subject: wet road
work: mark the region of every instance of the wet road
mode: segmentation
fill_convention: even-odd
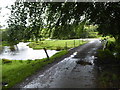
[[[68,57],[64,59],[47,70],[42,74],[36,77],[30,82],[27,84],[21,87],[22,88],[93,88],[97,87],[97,70],[94,65],[94,61],[95,57],[94,56],[99,46],[100,48],[101,42],[98,40],[93,40],[88,43],[78,48],[73,54]],[[87,65],[77,64],[76,61],[80,61],[80,60],[92,63],[92,65]]]

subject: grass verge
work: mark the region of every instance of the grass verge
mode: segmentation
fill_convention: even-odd
[[[34,49],[43,49],[44,48],[52,50],[61,50],[68,49],[79,46],[80,45],[87,43],[87,41],[77,40],[44,40],[46,41],[41,41],[37,43],[35,42],[31,42],[33,43],[28,44],[28,46]]]
[[[51,57],[50,56],[50,60],[47,60],[47,58],[42,59],[30,60],[6,60],[8,59],[1,60],[4,62],[0,63],[0,66],[2,66],[2,84],[4,84],[3,89],[7,88],[11,88],[12,87],[18,83],[22,82],[24,79],[33,74],[44,67],[45,66],[53,62],[58,58],[59,58],[64,55],[68,53],[68,51],[66,50],[62,50],[64,51],[61,51],[57,53]]]

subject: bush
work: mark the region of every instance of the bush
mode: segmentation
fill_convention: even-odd
[[[110,50],[106,49],[103,51],[104,50],[100,50],[98,51],[98,55],[99,61],[97,61],[101,64],[108,64],[116,62],[115,61],[115,57]]]
[[[120,52],[120,45],[116,45],[115,49],[119,54]]]
[[[107,45],[107,48],[111,51],[115,50],[115,44],[116,46],[115,42],[111,41],[109,41]]]
[[[116,54],[117,55],[115,55],[117,60],[119,60],[120,62],[120,46],[118,45],[117,44],[115,48]]]
[[[96,38],[98,33],[99,32],[89,32],[88,37],[89,38]]]

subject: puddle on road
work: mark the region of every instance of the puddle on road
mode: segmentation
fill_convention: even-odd
[[[76,62],[76,63],[84,66],[87,65],[92,65],[92,63],[90,62],[88,62],[81,60],[77,61]]]

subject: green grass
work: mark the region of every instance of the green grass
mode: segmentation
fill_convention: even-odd
[[[106,36],[104,37],[100,37],[100,39],[107,39],[109,41],[115,41],[115,38],[114,37]]]
[[[42,41],[37,43],[36,42],[33,42],[28,45],[30,47],[34,49],[43,49],[43,48],[46,48],[46,49],[51,49],[51,50],[63,50],[63,49],[66,49],[66,46],[67,46],[67,49],[70,49],[70,48],[77,47],[77,46],[87,43],[86,41],[81,41],[81,40],[45,40],[45,41]],[[74,45],[74,41],[75,41],[75,45]],[[66,45],[67,44],[67,45]]]
[[[8,46],[10,45],[6,42],[8,41],[2,41],[2,46]]]
[[[62,50],[64,51],[61,51],[57,53],[51,57],[50,56],[50,60],[45,59],[47,58],[42,59],[32,60],[10,60],[13,62],[9,62],[9,60],[3,60],[5,63],[0,63],[0,68],[2,65],[2,82],[4,82],[8,83],[8,86],[3,86],[3,88],[10,88],[17,84],[18,83],[23,82],[21,81],[25,80],[25,78],[33,74],[39,70],[40,70],[45,66],[53,62],[62,56],[68,53],[68,51],[66,50]],[[7,61],[9,63],[6,63]]]

